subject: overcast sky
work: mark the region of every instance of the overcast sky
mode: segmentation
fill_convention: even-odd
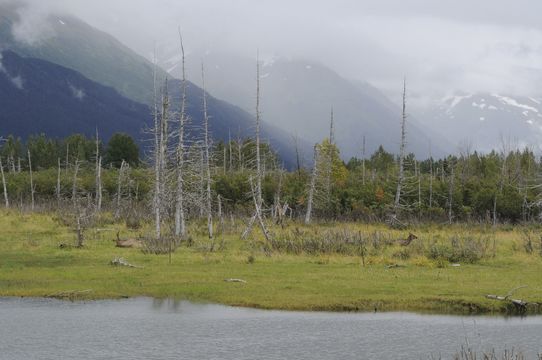
[[[33,9],[27,12],[32,23],[36,23],[40,13],[62,11],[71,13],[114,36],[141,54],[150,56],[155,42],[162,44],[176,43],[178,25],[182,26],[187,49],[195,54],[207,50],[218,52],[226,51],[254,57],[256,47],[266,56],[279,56],[310,59],[328,65],[345,77],[368,81],[395,98],[400,92],[403,75],[408,79],[411,97],[418,103],[435,95],[442,96],[458,90],[469,92],[479,91],[498,92],[518,95],[541,96],[542,72],[542,1],[536,0],[300,0],[32,0]]]

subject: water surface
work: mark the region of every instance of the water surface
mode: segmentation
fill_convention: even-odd
[[[530,358],[535,358],[537,352],[542,351],[542,317],[513,318],[422,315],[406,313],[332,313],[267,311],[169,300],[156,300],[145,298],[83,302],[69,302],[50,299],[34,299],[4,298],[0,301],[0,359],[18,360],[39,359],[267,359],[427,359],[431,356],[449,358],[468,342],[472,347],[483,350],[513,348],[520,350]]]

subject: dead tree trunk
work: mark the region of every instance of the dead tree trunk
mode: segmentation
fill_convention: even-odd
[[[175,233],[176,237],[184,237],[186,234],[184,208],[184,131],[186,119],[186,82],[185,59],[185,55],[182,34],[179,28],[179,32],[182,60],[182,75],[181,90],[182,94],[181,101],[181,110],[179,120],[177,146],[176,183],[175,218]]]
[[[61,196],[61,160],[62,159],[58,158],[58,162],[57,179],[56,187],[55,192],[57,200],[57,206],[60,206]]]
[[[367,137],[363,136],[362,145],[362,184],[365,185],[366,173],[366,169],[365,165],[366,161],[365,159],[366,155],[366,138]]]
[[[102,202],[102,190],[101,169],[101,165],[102,159],[99,150],[99,137],[98,130],[96,130],[96,210],[97,212],[101,212]]]
[[[257,201],[257,194],[255,190],[252,178],[250,178],[250,183],[253,197],[254,203],[256,210],[255,216],[258,221],[259,224],[263,234],[265,238],[268,243],[272,243],[271,235],[270,234],[263,220],[262,214],[261,213],[261,209]]]
[[[313,205],[314,197],[316,189],[316,182],[317,174],[318,160],[319,154],[317,145],[315,145],[314,150],[313,168],[311,176],[309,192],[308,199],[307,208],[305,218],[305,224],[310,224],[311,220]]]
[[[448,214],[449,224],[452,224],[453,218],[452,208],[453,204],[454,183],[454,168],[453,164],[450,164],[451,168],[449,185],[448,208]]]
[[[156,57],[154,60],[153,80],[154,96],[154,125],[153,129],[154,141],[153,157],[154,163],[154,194],[153,201],[156,239],[161,239],[161,211],[162,205],[161,201],[162,197],[161,190],[161,178],[160,167],[162,162],[160,149],[161,145],[160,139],[161,129],[159,117],[157,93],[156,63]]]
[[[77,198],[78,190],[77,185],[79,166],[79,161],[77,158],[75,161],[73,177],[72,188],[72,201],[74,209],[74,211],[77,211]]]
[[[209,137],[209,119],[207,111],[207,97],[205,87],[205,78],[204,67],[202,63],[202,81],[203,95],[204,129],[204,141],[206,181],[206,204],[207,222],[209,238],[213,239],[213,228],[212,209],[211,200],[212,202],[211,191],[211,182],[210,159],[209,150],[210,146]]]
[[[117,220],[120,216],[121,209],[122,191],[122,185],[124,178],[125,169],[127,165],[125,161],[123,160],[122,160],[117,182],[117,197],[116,202],[115,217]]]
[[[32,169],[31,154],[29,149],[27,152],[28,156],[29,170],[30,177],[31,203],[31,210],[34,211],[35,205],[35,190],[33,180],[33,173]]]
[[[258,204],[261,209],[263,203],[262,196],[262,178],[261,165],[260,142],[260,128],[261,124],[260,103],[260,70],[259,53],[257,54],[256,75],[256,135],[256,163],[257,167],[256,182],[256,196]]]
[[[394,219],[398,219],[398,213],[400,206],[401,197],[404,180],[404,162],[405,158],[406,138],[406,120],[407,116],[406,111],[406,79],[404,82],[402,108],[401,136],[399,166],[398,182],[397,186],[395,199],[394,204],[393,215]]]
[[[430,147],[429,155],[430,165],[430,169],[429,188],[429,208],[431,211],[431,209],[433,205],[433,161],[431,149],[431,145]]]
[[[1,157],[0,158],[0,170],[2,179],[3,189],[3,190],[5,205],[6,208],[9,208],[9,199],[7,189],[6,181],[5,176],[4,169]]]

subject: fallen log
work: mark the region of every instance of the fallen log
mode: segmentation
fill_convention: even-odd
[[[110,264],[114,266],[122,266],[134,268],[143,268],[140,266],[138,266],[128,263],[125,259],[121,258],[116,258],[112,260]]]
[[[224,279],[225,282],[242,283],[246,283],[248,282],[242,279],[239,279],[231,278],[229,279]]]
[[[510,297],[514,294],[513,293],[520,289],[526,288],[528,286],[521,286],[511,290],[504,296],[494,295],[490,294],[486,295],[487,300],[488,299],[502,301],[509,301],[515,307],[518,312],[524,312],[527,310],[527,306],[531,305],[535,306],[539,306],[539,304],[537,303],[533,303],[529,302],[519,299],[513,299]]]

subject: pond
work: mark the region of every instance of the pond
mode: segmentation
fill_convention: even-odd
[[[514,349],[533,359],[542,349],[542,316],[520,318],[423,315],[407,313],[339,313],[270,311],[168,300],[157,300],[146,298],[81,302],[73,302],[45,299],[0,298],[0,359],[233,359],[409,359],[450,358],[468,343],[473,348],[486,351],[491,350]]]

